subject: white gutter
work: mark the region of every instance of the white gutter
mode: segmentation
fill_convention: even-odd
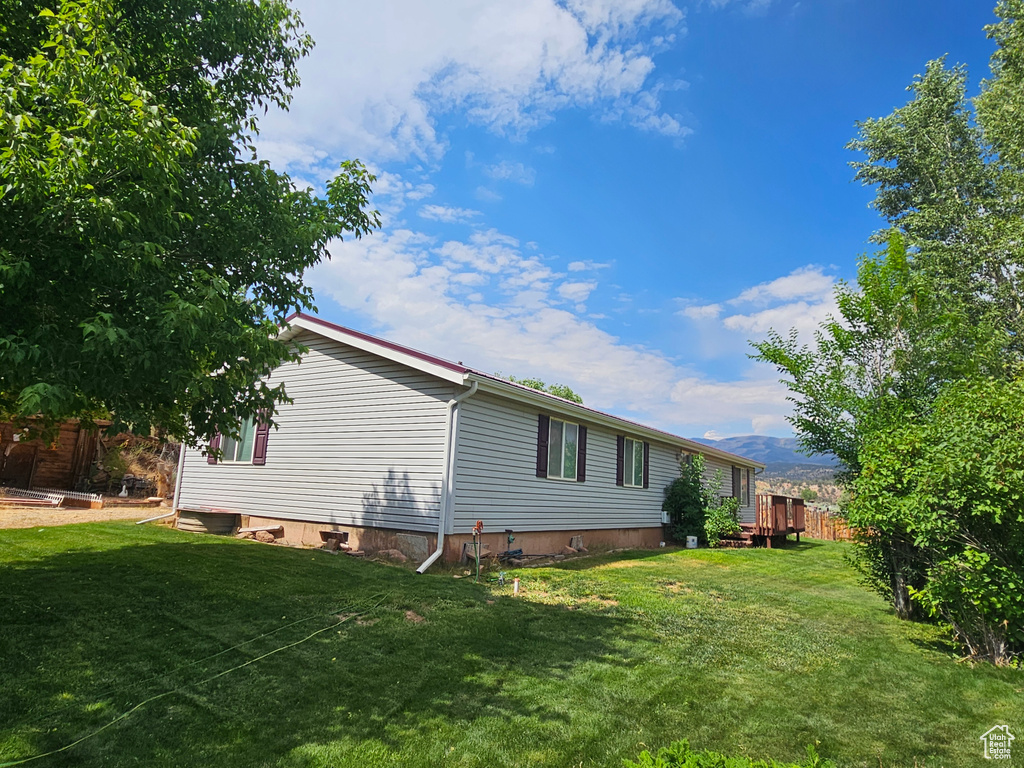
[[[444,538],[448,526],[454,481],[455,451],[453,445],[456,432],[455,425],[456,413],[456,407],[459,403],[475,394],[478,388],[478,381],[472,381],[470,388],[448,401],[445,430],[444,457],[443,461],[444,473],[442,477],[441,494],[439,509],[439,518],[436,550],[418,567],[416,572],[422,574],[443,554]]]

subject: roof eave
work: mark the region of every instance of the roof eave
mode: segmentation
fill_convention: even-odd
[[[569,416],[591,423],[598,424],[633,435],[676,446],[691,453],[697,453],[725,460],[732,464],[764,469],[763,463],[709,446],[609,414],[545,393],[523,387],[488,376],[471,372],[467,374],[467,381],[476,381],[481,391],[501,396],[520,402],[536,406],[543,410]]]

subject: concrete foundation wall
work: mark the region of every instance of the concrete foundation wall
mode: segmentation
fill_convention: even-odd
[[[241,527],[283,526],[283,532],[278,536],[293,545],[317,547],[321,545],[320,531],[343,531],[349,533],[348,542],[352,549],[370,553],[387,549],[397,549],[414,561],[424,561],[436,548],[436,535],[417,532],[322,523],[248,515],[241,516]],[[584,546],[591,550],[618,548],[656,548],[664,538],[662,527],[606,529],[578,529],[559,531],[534,531],[516,532],[511,549],[523,549],[525,554],[558,554],[574,535],[583,535]],[[459,561],[464,543],[472,544],[472,535],[456,534],[445,537],[444,560],[448,562]],[[491,531],[483,533],[482,540],[484,548],[495,554],[509,549],[505,531]]]
[[[606,549],[631,548],[657,548],[664,539],[663,528],[657,527],[604,529],[576,529],[557,531],[517,531],[513,533],[516,540],[509,546],[505,531],[484,532],[480,540],[485,551],[489,550],[492,555],[510,549],[522,549],[525,555],[558,554],[570,541],[573,536],[582,535],[584,547],[591,551]],[[449,563],[460,559],[464,543],[472,547],[472,534],[454,534],[446,536],[444,558]]]

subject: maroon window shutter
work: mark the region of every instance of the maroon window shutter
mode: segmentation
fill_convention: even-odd
[[[742,500],[740,495],[741,489],[740,468],[736,467],[732,467],[733,496],[742,503]]]
[[[624,486],[624,446],[625,438],[621,434],[616,437],[617,448],[616,467],[616,486]]]
[[[550,417],[543,414],[539,414],[538,421],[537,451],[536,468],[536,476],[546,478],[548,466],[548,448]]]
[[[587,427],[580,425],[578,428],[578,449],[577,472],[577,482],[584,482],[586,478],[587,442]]]
[[[650,444],[647,442],[643,442],[643,488],[649,488],[649,470]]]
[[[269,419],[267,419],[266,414],[262,414],[257,424],[254,439],[252,465],[266,465],[267,447],[270,429]]]
[[[209,445],[209,451],[207,457],[208,464],[217,464],[218,460],[214,452],[219,448],[221,441],[221,436],[218,431],[214,436]]]

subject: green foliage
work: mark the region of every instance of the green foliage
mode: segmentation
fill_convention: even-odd
[[[759,358],[778,367],[794,401],[793,424],[806,449],[837,454],[844,467],[838,478],[851,493],[848,509],[851,523],[858,526],[858,565],[870,584],[905,618],[924,610],[949,622],[970,651],[999,661],[1005,654],[985,612],[974,601],[980,586],[972,580],[988,549],[972,547],[948,553],[922,532],[920,518],[908,514],[906,504],[926,477],[911,480],[909,467],[926,466],[907,430],[923,430],[937,418],[935,408],[967,381],[1012,380],[1024,361],[1024,304],[1021,283],[1024,261],[1024,1],[1005,0],[995,9],[1000,21],[986,30],[999,46],[992,58],[992,74],[973,106],[967,96],[967,70],[934,60],[910,86],[911,100],[888,116],[859,123],[859,136],[849,146],[862,154],[854,165],[857,179],[876,188],[875,206],[889,224],[874,240],[888,243],[884,251],[859,263],[857,288],[840,284],[836,295],[841,318],[823,325],[811,346],[800,345],[794,332],[785,337],[773,332],[757,349]],[[1012,565],[1002,569],[988,560],[987,571],[1000,592],[1016,592],[1019,581]],[[949,452],[929,466],[935,480],[957,459]],[[934,497],[931,507],[938,512],[950,501]],[[1017,508],[1003,498],[1005,515]],[[948,443],[936,432],[937,446]],[[977,467],[964,466],[964,478]],[[979,524],[979,517],[959,517]]]
[[[665,488],[665,498],[662,509],[669,514],[671,537],[678,542],[685,541],[687,536],[697,536],[699,544],[707,544],[707,538],[704,525],[706,516],[703,488],[703,475],[705,467],[705,458],[699,454],[695,454],[680,463],[680,476]]]
[[[693,454],[680,463],[680,476],[666,488],[663,509],[669,516],[672,536],[677,541],[684,541],[686,536],[697,536],[699,543],[715,547],[724,536],[740,532],[741,528],[738,521],[739,501],[736,497],[721,497],[721,490],[724,483],[722,470],[717,470],[710,481],[705,479],[706,461],[702,454]]]
[[[953,383],[942,392],[927,415],[872,439],[864,452],[864,468],[852,486],[853,494],[846,511],[851,525],[874,526],[880,519],[895,520],[914,546],[915,556],[925,578],[910,590],[913,598],[931,615],[944,620],[970,654],[1004,664],[1024,651],[1024,441],[1024,379],[1010,382],[992,379]]]
[[[507,376],[509,381],[571,401],[583,405],[583,398],[568,386],[563,384],[547,384],[542,380],[535,378],[517,378],[513,376]],[[495,375],[501,376],[501,373]]]
[[[818,492],[814,489],[808,487],[801,490],[801,498],[807,501],[814,502],[818,497]]]
[[[741,533],[742,529],[738,520],[739,501],[733,497],[720,497],[720,503],[707,511],[704,527],[706,538],[709,546],[718,547],[722,539],[730,535]]]
[[[655,755],[646,750],[641,753],[636,762],[628,760],[623,761],[624,768],[832,768],[833,762],[820,759],[814,746],[807,746],[807,760],[799,763],[779,762],[772,760],[757,760],[742,756],[730,756],[710,751],[696,751],[691,748],[687,740],[681,740],[660,749]]]
[[[279,324],[292,310],[312,307],[313,293],[303,280],[304,271],[325,258],[331,239],[365,234],[378,225],[377,213],[366,210],[372,177],[359,163],[345,163],[320,198],[256,158],[253,142],[258,110],[286,106],[297,80],[297,63],[313,45],[286,2],[237,0],[140,1],[70,0],[49,9],[41,0],[0,0],[0,294],[5,311],[0,319],[0,420],[41,414],[49,422],[112,413],[116,424],[145,432],[153,423],[194,445],[219,431],[231,433],[240,417],[272,410],[287,394],[264,378],[297,350],[276,339]]]

